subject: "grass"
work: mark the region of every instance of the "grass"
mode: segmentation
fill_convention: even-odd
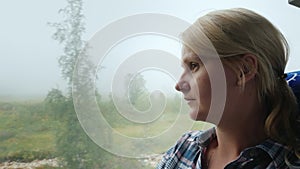
[[[117,131],[129,137],[154,137],[160,134],[169,130],[172,130],[172,126],[175,121],[173,120],[159,120],[156,122],[151,124],[145,125],[146,124],[136,125],[131,125],[114,128]],[[187,130],[204,130],[212,126],[212,125],[207,124],[202,122],[195,122],[191,120],[187,120],[187,122],[193,123],[192,127],[190,124],[181,124],[184,126],[190,126]],[[182,114],[177,118],[181,119],[185,119],[189,118],[186,114]],[[170,119],[174,119],[173,115],[171,114],[169,118]]]
[[[0,103],[0,161],[10,160],[27,161],[31,161],[38,158],[44,158],[51,157],[55,155],[55,126],[57,122],[53,121],[47,114],[43,113],[42,104],[40,103]]]
[[[61,124],[57,121],[54,120],[53,116],[47,112],[42,101],[36,102],[14,102],[8,103],[4,102],[0,102],[0,162],[7,161],[12,161],[29,162],[38,159],[52,158],[57,157],[56,144],[56,134],[57,130],[61,130]],[[153,152],[162,153],[172,145],[185,131],[190,130],[204,129],[212,126],[211,125],[205,126],[204,123],[198,122],[194,122],[190,120],[188,114],[183,114],[169,113],[165,112],[159,119],[154,122],[147,124],[138,124],[126,123],[119,125],[112,126],[114,130],[126,136],[131,137],[138,138],[159,137],[160,134],[164,132],[171,132],[170,137],[165,140],[166,144],[162,144],[158,143],[149,145]],[[136,145],[130,142],[125,143],[113,137],[111,137],[110,143],[114,145],[120,145],[133,150],[144,147],[146,145]],[[115,168],[121,167],[123,164],[116,164]],[[53,169],[53,167],[45,166],[39,168],[46,168]],[[187,128],[182,128],[182,126],[187,126],[191,126]],[[112,120],[116,121],[113,117]],[[174,125],[176,121],[177,125]]]

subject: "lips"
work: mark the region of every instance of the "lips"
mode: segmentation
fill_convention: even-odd
[[[187,98],[183,98],[187,101],[192,101],[197,99]]]
[[[190,104],[194,102],[195,100],[196,102],[196,99],[188,98],[183,98],[186,100],[187,104]]]

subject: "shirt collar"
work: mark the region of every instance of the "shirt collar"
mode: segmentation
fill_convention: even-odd
[[[204,131],[199,131],[191,132],[191,136],[189,137],[188,141],[195,142],[200,146],[202,147],[206,147],[210,142],[211,140],[216,138],[216,134],[215,127],[213,127],[209,129]]]
[[[266,140],[256,146],[247,148],[248,149],[256,148],[260,148],[261,149],[271,157],[274,162],[274,165],[277,167],[283,166],[285,162],[285,158],[287,151],[288,153],[288,148],[285,146],[272,140],[273,139],[266,139]],[[200,147],[206,147],[211,141],[212,140],[216,138],[216,132],[215,127],[214,127],[202,132],[196,132],[192,133],[190,138],[188,140],[190,141],[197,142]],[[243,153],[242,151],[241,155]]]

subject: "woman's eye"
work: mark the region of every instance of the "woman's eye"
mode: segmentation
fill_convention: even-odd
[[[193,72],[197,71],[199,67],[199,64],[194,62],[190,62],[189,67],[189,69]]]

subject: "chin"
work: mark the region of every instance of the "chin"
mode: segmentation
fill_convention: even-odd
[[[207,115],[207,113],[198,112],[198,111],[191,110],[190,114],[190,118],[193,120],[198,121],[206,121]]]

